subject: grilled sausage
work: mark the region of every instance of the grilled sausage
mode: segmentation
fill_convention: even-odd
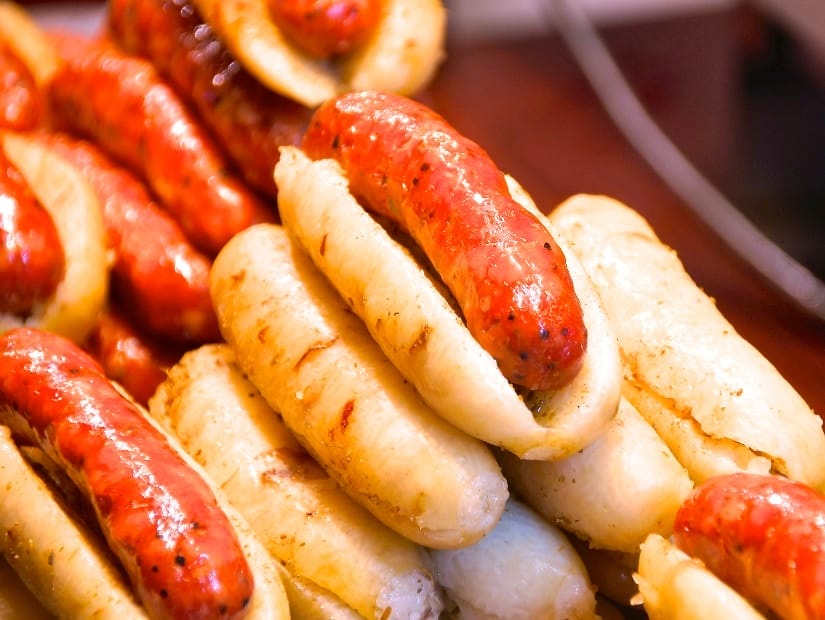
[[[198,344],[218,340],[220,335],[209,292],[208,278],[211,261],[193,246],[172,216],[155,202],[143,182],[128,170],[117,165],[91,142],[74,139],[64,134],[50,134],[45,140],[48,146],[79,168],[95,190],[102,208],[108,243],[114,254],[111,276],[112,291],[122,308],[149,333],[182,344]]]
[[[676,545],[687,554],[698,558],[715,574],[749,599],[768,608],[783,619],[809,619],[825,617],[825,553],[825,496],[805,484],[776,476],[738,472],[711,478],[698,487],[677,513],[673,536]]]
[[[65,255],[56,227],[48,211],[40,204],[17,169],[6,157],[0,147],[0,249],[0,312],[23,316],[30,314],[36,304],[52,295],[63,277],[65,265]]]
[[[314,57],[323,58],[344,54],[356,49],[366,41],[381,16],[381,1],[375,0],[268,0],[269,11],[273,20],[287,38],[300,49]]]
[[[253,578],[237,536],[226,514],[222,512],[208,484],[176,453],[163,434],[142,414],[139,408],[115,389],[93,358],[65,338],[40,330],[18,327],[0,335],[0,419],[26,440],[38,443],[51,458],[60,464],[92,503],[110,547],[119,558],[146,608],[156,618],[240,618],[245,612],[253,593]]]
[[[166,377],[166,372],[183,353],[182,349],[166,346],[142,333],[125,315],[122,309],[110,303],[101,315],[98,323],[92,331],[83,346],[101,365],[107,377],[119,384],[140,404],[146,406],[150,397]]]
[[[92,139],[111,156],[143,177],[164,206],[174,215],[192,243],[207,255],[212,256],[236,233],[252,224],[275,219],[274,207],[262,202],[229,168],[229,164],[204,127],[147,60],[121,52],[112,42],[74,37],[61,37],[58,41],[64,62],[52,81],[49,93],[52,114],[59,126]]]
[[[40,123],[43,117],[43,106],[41,97],[33,78],[26,67],[9,46],[0,39],[0,127],[16,130],[27,130],[32,129]]]
[[[351,191],[370,208],[397,221],[414,237],[457,300],[473,336],[496,358],[504,375],[514,383],[530,389],[548,389],[566,384],[579,371],[586,348],[586,327],[563,254],[543,224],[511,198],[504,175],[481,147],[460,134],[430,108],[405,97],[377,91],[350,92],[320,105],[301,144],[312,158],[334,158],[341,164],[349,179]]]
[[[112,38],[126,51],[147,57],[194,108],[236,164],[240,174],[254,187],[270,195],[276,192],[272,171],[279,158],[278,146],[299,143],[311,114],[311,109],[266,88],[242,67],[205,22],[189,0],[170,2],[166,0],[112,0],[108,5],[108,25]]]

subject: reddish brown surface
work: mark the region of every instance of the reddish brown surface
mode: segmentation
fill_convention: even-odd
[[[381,16],[381,0],[267,0],[271,16],[284,35],[303,51],[315,57],[324,58],[346,53],[355,49],[366,41]]]
[[[65,262],[63,248],[56,228],[50,215],[38,201],[20,174],[8,160],[0,148],[0,311],[26,316],[31,312],[36,302],[42,302],[52,294],[63,277]]]
[[[212,262],[191,244],[175,220],[152,199],[146,186],[133,174],[113,162],[93,144],[61,134],[52,134],[44,138],[50,147],[76,165],[84,174],[94,189],[102,206],[109,246],[114,252],[111,280],[113,294],[129,315],[150,333],[170,339],[180,344],[194,345],[220,340],[220,334],[209,291],[209,272]]]
[[[32,76],[24,64],[20,61],[9,47],[0,40],[0,127],[18,130],[26,130],[34,128],[41,120],[43,113],[42,102]]]
[[[108,308],[102,313],[97,324],[92,330],[83,346],[100,363],[107,377],[119,383],[141,405],[146,406],[159,385],[166,377],[167,370],[179,359],[184,350],[166,346],[147,336],[132,323],[121,309],[110,304]]]
[[[49,94],[52,115],[59,126],[93,140],[110,156],[142,177],[177,220],[193,244],[210,257],[215,255],[234,234],[255,223],[275,220],[274,207],[261,201],[229,168],[229,164],[202,124],[147,60],[123,52],[110,43],[75,37],[55,38],[65,61],[51,83]]]
[[[265,88],[237,63],[208,26],[204,24],[191,2],[183,0],[112,0],[108,6],[108,24],[113,38],[127,51],[149,58],[159,70],[193,106],[236,164],[240,174],[255,187],[269,195],[276,193],[272,172],[279,158],[278,147],[299,142],[312,111]]]
[[[765,606],[783,618],[825,618],[825,555],[821,552],[825,544],[825,497],[804,484],[770,476],[740,473],[713,478],[701,485],[678,511],[674,528],[674,540],[677,546],[692,556],[702,560],[708,568],[746,597]]]
[[[60,463],[92,502],[110,546],[120,559],[149,613],[155,618],[240,618],[245,613],[253,590],[253,578],[233,529],[205,482],[174,452],[165,439],[135,407],[115,390],[95,360],[68,340],[46,332],[21,328],[5,332],[0,338],[0,405],[13,409],[47,453]]]
[[[404,97],[371,91],[346,94],[319,107],[302,142],[310,157],[338,159],[347,174],[352,192],[370,208],[398,222],[417,242],[454,295],[475,338],[496,359],[504,375],[514,383],[533,389],[551,389],[568,382],[580,367],[586,344],[586,332],[581,311],[562,253],[542,223],[510,198],[505,178],[489,155],[476,143],[459,134],[446,121],[425,106]]]
[[[484,146],[501,168],[521,182],[545,212],[575,193],[604,193],[627,203],[648,219],[662,239],[676,249],[692,276],[700,284],[742,335],[755,345],[779,370],[819,414],[825,413],[825,326],[787,300],[731,252],[723,240],[702,224],[633,150],[612,123],[558,39],[551,37],[473,42],[453,41],[438,77],[421,96],[462,132]],[[609,39],[620,63],[650,109],[671,137],[716,180],[723,180],[732,164],[728,147],[715,147],[721,136],[734,130],[737,123],[730,104],[736,83],[727,79],[726,67],[733,61],[736,21],[728,14],[615,31]]]

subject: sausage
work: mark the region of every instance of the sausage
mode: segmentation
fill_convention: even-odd
[[[92,331],[83,346],[101,364],[107,377],[123,386],[132,397],[142,405],[147,406],[149,399],[166,377],[167,370],[174,364],[183,352],[173,347],[165,346],[159,342],[144,335],[124,314],[122,309],[111,305],[101,314],[99,321]]]
[[[588,346],[582,366],[576,377],[561,390],[521,393],[504,377],[496,362],[467,329],[446,295],[422,265],[421,251],[399,243],[352,196],[340,166],[332,159],[313,161],[297,147],[284,147],[274,175],[279,187],[279,214],[284,227],[364,324],[369,333],[395,367],[441,417],[471,436],[509,451],[523,459],[556,460],[573,455],[605,433],[619,406],[622,372],[619,351],[595,292],[572,252],[561,243],[588,329]],[[513,197],[547,223],[531,199],[513,178],[506,179]]]
[[[0,311],[25,317],[30,314],[37,303],[46,299],[54,293],[63,276],[65,269],[65,256],[55,224],[47,210],[40,204],[23,178],[0,148],[0,249]]]
[[[381,17],[381,0],[268,0],[268,6],[271,18],[287,39],[304,52],[318,58],[326,58],[347,53],[359,47],[366,41]]]
[[[43,117],[43,104],[36,83],[27,68],[10,48],[0,40],[0,127],[19,131],[33,129],[40,123]]]
[[[33,307],[31,314],[23,317],[0,313],[0,331],[22,325],[44,329],[67,337],[76,342],[83,341],[95,323],[108,297],[109,287],[109,259],[106,246],[106,235],[101,208],[93,189],[78,169],[63,158],[50,150],[31,133],[3,132],[0,137],[3,153],[19,173],[33,194],[52,219],[62,248],[64,266],[63,274],[53,294]]]
[[[566,384],[580,369],[586,348],[587,335],[582,312],[562,253],[546,228],[510,196],[504,175],[481,147],[458,133],[444,119],[425,106],[405,97],[377,91],[350,92],[324,103],[316,110],[301,146],[313,159],[332,157],[340,163],[348,176],[351,192],[371,209],[396,220],[419,244],[457,300],[471,333],[496,359],[504,375],[514,383],[529,389],[548,389]]]
[[[202,18],[189,0],[112,0],[108,5],[108,26],[110,35],[125,51],[147,57],[194,108],[235,163],[240,173],[249,184],[268,195],[277,193],[271,172],[279,158],[279,146],[299,144],[311,114],[310,109],[265,87],[241,66]]]
[[[197,344],[219,340],[220,335],[209,292],[210,259],[194,247],[173,217],[153,200],[145,184],[128,170],[117,165],[91,142],[76,139],[64,134],[53,133],[44,138],[49,147],[80,168],[95,190],[102,206],[109,247],[113,249],[115,258],[112,268],[112,292],[122,307],[150,333],[183,344]]]
[[[803,483],[772,475],[738,472],[711,478],[700,485],[677,512],[673,536],[675,544],[687,554],[698,558],[717,576],[749,599],[770,609],[781,618],[791,619],[824,618],[825,612],[825,496]]]
[[[90,499],[109,544],[122,563],[145,607],[154,618],[238,618],[243,617],[253,592],[253,577],[229,518],[221,510],[207,482],[192,470],[139,408],[116,390],[94,359],[72,342],[46,331],[16,327],[0,336],[0,419],[25,440],[38,443],[61,466]]]
[[[3,572],[3,618],[24,618],[28,620],[114,618],[121,620],[148,620],[148,616],[94,527],[77,511],[73,493],[68,498],[61,493],[66,486],[53,484],[54,466],[39,453],[35,461],[28,460],[37,452],[16,445],[8,428],[0,425],[0,483],[4,491],[0,498],[0,529],[3,533],[1,547],[3,553],[1,565],[12,568],[20,579],[16,584]],[[8,589],[17,590],[15,599],[29,592],[38,603],[37,608],[19,609],[8,596]]]
[[[630,583],[637,585],[637,590],[631,594],[633,605],[643,604],[644,610],[642,617],[652,620],[678,618],[682,620],[707,620],[711,618],[730,620],[767,620],[765,616],[740,594],[713,574],[700,562],[680,550],[667,538],[653,532],[642,544],[635,562],[635,570],[631,569],[632,575],[627,578]]]
[[[66,36],[55,38],[64,61],[54,78],[48,91],[51,111],[59,127],[92,139],[109,155],[142,176],[165,207],[174,215],[190,240],[208,256],[214,256],[230,237],[250,225],[275,219],[275,207],[264,202],[230,170],[228,162],[204,127],[147,60],[124,53],[109,41]]]

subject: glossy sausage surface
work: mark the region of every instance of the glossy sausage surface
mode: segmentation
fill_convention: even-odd
[[[219,506],[208,484],[177,454],[164,437],[135,406],[115,389],[94,359],[70,341],[42,330],[15,328],[0,335],[0,407],[3,421],[26,440],[37,442],[64,469],[90,500],[109,544],[122,563],[144,605],[154,618],[240,618],[245,615],[253,590],[253,578],[231,523]]]
[[[311,110],[264,87],[239,64],[200,16],[190,0],[111,0],[108,4],[108,25],[111,37],[126,51],[147,57],[193,107],[235,163],[240,175],[253,186],[269,195],[277,192],[271,173],[279,158],[278,146],[299,144],[311,114]]]
[[[129,320],[121,308],[111,304],[101,315],[97,325],[93,329],[83,346],[101,365],[107,377],[123,386],[135,400],[144,406],[148,406],[148,401],[162,381],[166,378],[166,372],[177,360],[184,350],[165,346],[157,340],[149,337]]]
[[[201,122],[147,60],[125,53],[108,41],[62,36],[55,39],[64,61],[51,83],[49,93],[51,114],[60,127],[93,140],[109,155],[143,177],[164,206],[173,214],[193,244],[209,256],[213,256],[236,233],[252,224],[276,219],[274,206],[263,202],[230,168],[229,163]]]
[[[0,149],[0,311],[24,317],[31,313],[36,303],[44,300],[53,294],[63,277],[65,266],[65,257],[57,229],[49,213],[38,201],[21,175]]]
[[[53,133],[42,139],[54,150],[79,167],[94,189],[102,206],[109,246],[115,254],[111,274],[112,293],[131,318],[139,322],[149,333],[172,340],[177,343],[196,344],[220,340],[216,317],[209,294],[209,272],[212,261],[193,246],[173,217],[153,199],[144,183],[127,169],[117,165],[91,142],[76,139],[64,134]]]
[[[825,496],[804,484],[784,478],[757,474],[737,473],[712,478],[700,485],[677,513],[673,537],[677,546],[690,555],[698,558],[714,573],[749,599],[771,610],[783,619],[804,619],[825,618]]]
[[[43,105],[40,94],[32,76],[26,67],[8,46],[0,40],[0,128],[4,128],[16,130],[27,130],[35,128],[41,121],[43,117]]]
[[[304,150],[315,159],[330,157],[339,161],[347,174],[352,193],[371,209],[394,219],[411,233],[457,300],[473,336],[495,357],[504,375],[513,383],[531,389],[550,389],[565,384],[579,371],[586,346],[586,332],[581,307],[567,269],[564,256],[544,225],[509,196],[504,175],[481,147],[460,134],[441,117],[422,104],[404,97],[375,91],[350,92],[319,106],[302,143]]]
[[[267,4],[272,18],[286,38],[307,54],[321,58],[325,58],[347,53],[356,49],[365,42],[381,17],[381,0],[268,0]]]

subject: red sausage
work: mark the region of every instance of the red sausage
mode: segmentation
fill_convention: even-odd
[[[102,205],[109,246],[114,250],[115,261],[111,273],[112,292],[131,317],[153,334],[172,339],[178,343],[199,344],[220,340],[220,334],[209,291],[209,273],[212,262],[191,244],[175,220],[153,200],[143,182],[127,170],[117,165],[92,143],[60,134],[52,134],[44,138],[49,146],[81,169],[93,187]]]
[[[234,234],[253,224],[275,219],[275,208],[262,202],[229,168],[229,164],[204,127],[147,60],[124,53],[109,42],[78,38],[57,38],[64,62],[52,81],[49,91],[52,114],[57,123],[71,131],[90,138],[112,157],[142,176],[163,204],[176,218],[192,243],[210,257],[215,255]]]
[[[41,122],[43,115],[43,106],[40,94],[32,76],[28,69],[9,47],[0,40],[0,127],[21,131],[35,128]]]
[[[365,43],[381,17],[381,0],[267,0],[270,16],[285,37],[307,54],[320,58],[327,58],[353,51]]]
[[[145,407],[160,383],[166,378],[167,371],[179,358],[184,351],[165,346],[141,333],[121,309],[110,305],[101,315],[98,323],[89,335],[84,347],[101,365],[107,377],[123,386],[136,401]]]
[[[109,545],[121,561],[145,607],[154,618],[191,619],[240,618],[245,615],[253,590],[253,578],[233,528],[204,480],[186,464],[136,406],[116,391],[94,359],[70,341],[46,331],[18,328],[0,335],[0,413],[5,422],[29,441],[38,443],[67,473],[91,501]]]
[[[23,178],[0,149],[0,312],[26,317],[32,312],[38,302],[42,302],[52,295],[63,278],[65,267],[65,255],[56,227],[50,215],[35,197]]]
[[[713,477],[699,486],[677,513],[673,537],[676,545],[688,554],[701,560],[714,573],[749,599],[768,608],[784,619],[825,619],[825,496],[801,483],[773,476],[743,473]]]
[[[580,303],[576,297],[563,254],[540,221],[511,199],[504,176],[480,146],[462,136],[441,117],[422,104],[397,95],[370,91],[348,93],[319,106],[304,138],[303,149],[313,158],[332,157],[342,163],[352,191],[366,206],[397,221],[417,241],[455,297],[476,340],[496,358],[504,375],[513,383],[531,389],[550,389],[565,384],[579,371],[586,346],[586,333]]]
[[[270,196],[277,194],[272,172],[279,159],[279,146],[299,144],[311,114],[311,110],[264,87],[239,64],[201,18],[189,0],[109,0],[108,5],[108,24],[111,36],[124,50],[147,57],[193,107],[232,159],[244,179],[254,187]]]

